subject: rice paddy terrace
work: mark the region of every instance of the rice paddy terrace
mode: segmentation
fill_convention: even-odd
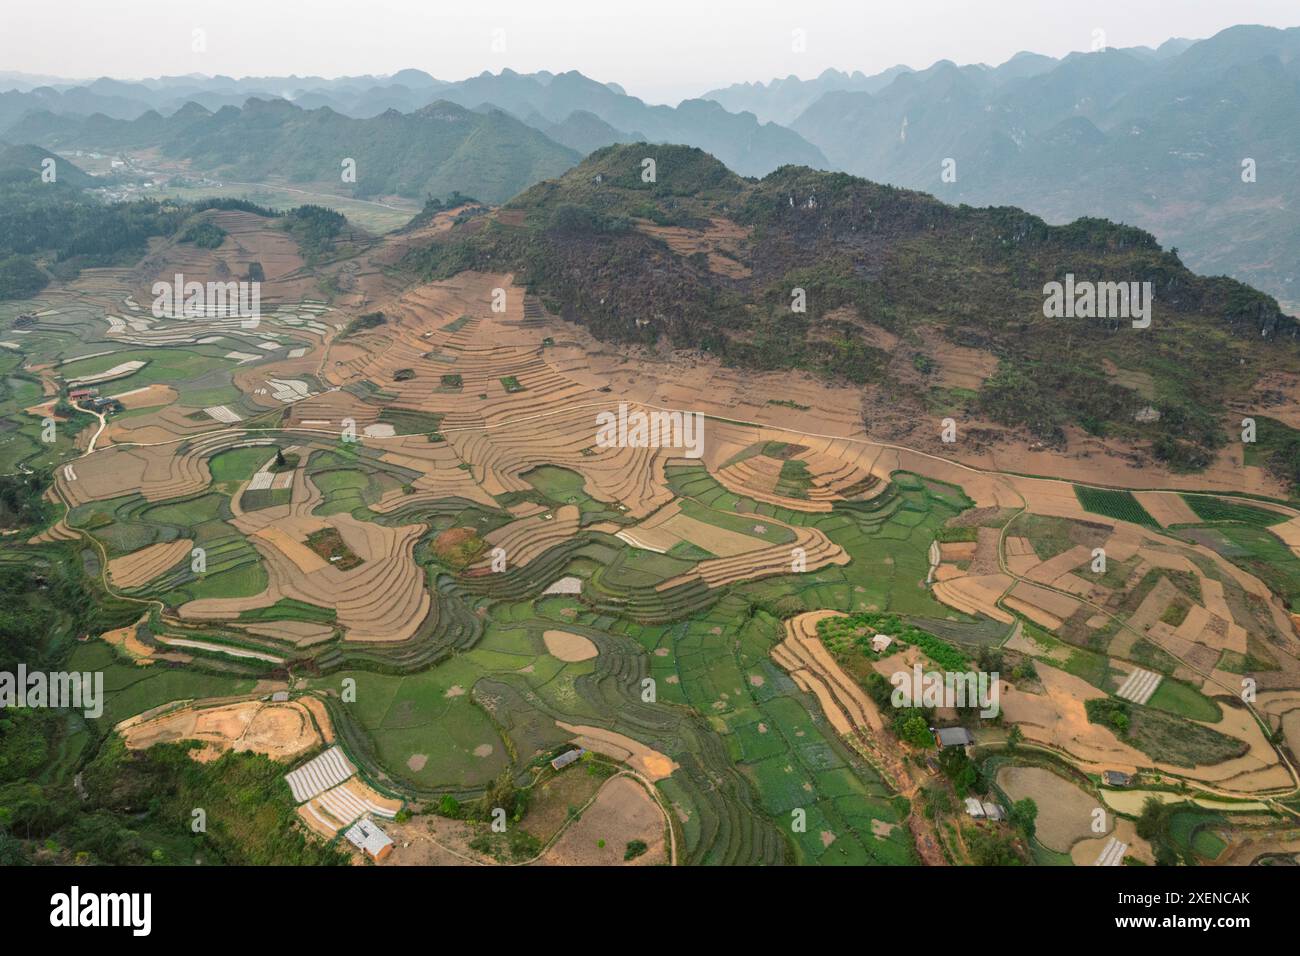
[[[744,374],[704,360],[632,362],[547,312],[511,275],[464,272],[444,281],[406,286],[389,275],[386,243],[310,268],[289,239],[245,213],[218,214],[227,237],[217,250],[159,245],[136,270],[92,270],[33,301],[0,305],[5,340],[0,471],[53,467],[56,520],[28,542],[6,541],[6,561],[30,548],[65,554],[139,618],[76,646],[69,668],[104,671],[109,695],[98,733],[118,726],[133,747],[194,736],[210,751],[251,748],[292,765],[336,743],[358,771],[345,805],[431,810],[478,798],[501,779],[591,807],[594,821],[640,785],[661,831],[652,858],[687,863],[912,864],[968,861],[974,822],[936,802],[924,751],[898,738],[868,679],[922,663],[999,657],[1003,716],[974,728],[990,787],[1007,801],[1029,794],[1054,808],[1027,849],[1041,860],[1094,863],[1112,837],[1138,858],[1153,853],[1131,824],[1141,805],[1102,783],[1103,770],[1135,774],[1134,790],[1201,802],[1179,837],[1199,860],[1294,843],[1300,720],[1300,652],[1290,608],[1300,585],[1300,512],[1285,502],[1154,489],[1126,492],[984,470],[868,438],[852,391],[790,373]],[[203,277],[254,259],[265,269],[262,321],[154,318],[145,303],[153,279],[179,270]],[[596,441],[597,414],[628,409],[703,413],[703,446],[617,447]],[[626,776],[579,798],[549,762],[577,743]],[[54,407],[74,380],[121,403],[103,422]],[[539,800],[529,819],[558,860],[585,859]],[[925,634],[877,654],[855,638],[891,626]],[[1076,818],[1102,803],[1113,831],[1100,837]],[[437,849],[468,844],[430,822]],[[278,690],[289,696],[266,712],[248,704]],[[1243,704],[1243,676],[1258,690]]]

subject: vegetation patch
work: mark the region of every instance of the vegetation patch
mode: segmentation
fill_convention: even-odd
[[[181,236],[179,241],[183,243],[191,243],[204,249],[215,249],[221,246],[227,236],[227,232],[210,220],[204,220],[188,228]]]
[[[461,571],[475,561],[485,550],[487,545],[473,528],[455,527],[445,530],[436,536],[432,545],[433,552],[440,561],[456,571]]]
[[[1090,722],[1104,725],[1110,728],[1121,738],[1154,760],[1182,767],[1191,767],[1219,763],[1242,755],[1247,749],[1245,742],[1173,714],[1148,706],[1141,706],[1114,698],[1098,698],[1087,701],[1085,705]]]
[[[361,565],[364,561],[351,550],[341,536],[337,529],[329,527],[308,534],[306,543],[311,550],[341,570],[350,570]]]
[[[950,671],[964,671],[968,662],[967,656],[947,642],[928,632],[905,622],[897,615],[889,613],[861,612],[842,617],[828,617],[817,622],[818,635],[833,653],[844,653],[850,646],[871,657],[879,656],[871,650],[871,639],[879,633],[893,637],[896,647],[891,646],[889,653],[910,645],[916,646],[940,668]]]

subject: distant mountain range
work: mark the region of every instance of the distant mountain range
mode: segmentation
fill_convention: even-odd
[[[390,112],[413,113],[440,101],[479,111],[501,110],[566,147],[585,153],[611,143],[637,141],[685,143],[705,149],[743,175],[762,175],[786,163],[826,168],[829,164],[820,151],[787,127],[761,122],[751,115],[732,113],[711,100],[686,100],[676,107],[648,105],[612,84],[599,83],[576,72],[520,74],[507,70],[448,84],[417,70],[406,70],[382,80],[370,77],[326,81],[315,78],[252,78],[236,81],[225,78],[171,78],[150,84],[101,79],[83,86],[47,87],[0,93],[0,138],[23,142],[37,134],[66,143],[83,136],[78,145],[107,146],[134,145],[120,140],[95,141],[83,138],[115,128],[101,122],[75,126],[65,120],[100,114],[105,118],[134,121],[152,114],[171,117],[196,105],[216,114],[227,108],[243,108],[250,98],[290,102],[307,111],[327,110],[351,119],[376,118]],[[151,116],[141,131],[156,121]]]
[[[995,69],[942,62],[920,72],[902,73],[876,92],[848,88],[826,92],[791,123],[794,129],[821,149],[835,167],[875,180],[921,189],[953,203],[1018,205],[1059,223],[1085,215],[1102,216],[1148,229],[1200,272],[1227,273],[1274,294],[1294,311],[1300,307],[1300,30],[1242,26],[1196,43],[1172,40],[1156,50],[1118,50],[1070,55],[1059,61],[1023,54]],[[1254,160],[1255,182],[1243,182],[1243,161]],[[955,181],[944,181],[944,160],[954,160]]]
[[[453,189],[495,202],[606,145],[643,141],[699,146],[741,175],[761,177],[786,164],[838,170],[927,192],[953,203],[1020,206],[1057,223],[1092,214],[1145,228],[1199,271],[1228,273],[1275,295],[1291,310],[1300,312],[1300,30],[1239,25],[1200,42],[1173,38],[1157,48],[1112,49],[1057,58],[1025,52],[996,67],[940,62],[920,71],[901,65],[871,76],[830,70],[808,81],[796,77],[728,86],[673,106],[648,105],[613,83],[600,83],[578,73],[487,73],[452,83],[411,68],[389,76],[317,77],[166,77],[135,82],[106,79],[83,82],[0,73],[0,139],[52,147],[79,146],[113,148],[154,145],[228,177],[337,181],[337,155],[367,158],[355,192],[419,195]],[[256,145],[223,142],[224,137],[244,131],[260,136]],[[324,156],[296,146],[298,138],[326,148]],[[1246,160],[1255,178],[1243,182]]]

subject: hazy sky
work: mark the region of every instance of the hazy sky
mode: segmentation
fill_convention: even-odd
[[[1298,0],[1001,0],[669,0],[319,0],[0,0],[0,69],[74,77],[112,76],[126,78],[195,72],[232,75],[389,73],[415,66],[443,79],[460,79],[486,70],[577,70],[602,81],[613,80],[650,102],[672,102],[727,83],[795,74],[808,78],[829,67],[873,73],[899,62],[921,68],[938,59],[996,64],[1025,49],[1057,56],[1091,48],[1095,29],[1104,31],[1107,46],[1155,45],[1172,36],[1203,38],[1236,23],[1300,26]],[[194,30],[204,30],[206,50],[193,50]],[[795,30],[805,31],[806,50],[794,51]]]

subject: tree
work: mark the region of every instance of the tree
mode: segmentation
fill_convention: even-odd
[[[1007,737],[1007,744],[1008,750],[1014,751],[1023,740],[1024,735],[1019,725],[1013,725],[1010,730]]]
[[[905,720],[900,729],[900,737],[908,743],[919,748],[929,747],[933,745],[933,740],[926,720],[920,716],[912,716]]]
[[[1174,866],[1179,864],[1179,854],[1173,845],[1172,834],[1173,805],[1165,803],[1155,797],[1147,797],[1135,825],[1136,834],[1151,843],[1156,863],[1161,866]]]
[[[964,835],[970,851],[972,862],[980,866],[1013,866],[1024,865],[1020,856],[1010,835],[991,829],[973,828]]]
[[[1036,820],[1038,809],[1036,802],[1031,798],[1027,797],[1014,802],[1009,813],[1009,822],[1023,832],[1027,839],[1032,839],[1036,831]]]
[[[961,747],[949,747],[940,751],[939,758],[940,770],[952,783],[959,797],[964,797],[972,792],[983,792],[984,788],[978,769]]]
[[[491,820],[493,812],[496,808],[503,808],[508,819],[519,820],[527,804],[527,794],[516,787],[509,770],[506,770],[488,786],[483,799],[483,818]]]

